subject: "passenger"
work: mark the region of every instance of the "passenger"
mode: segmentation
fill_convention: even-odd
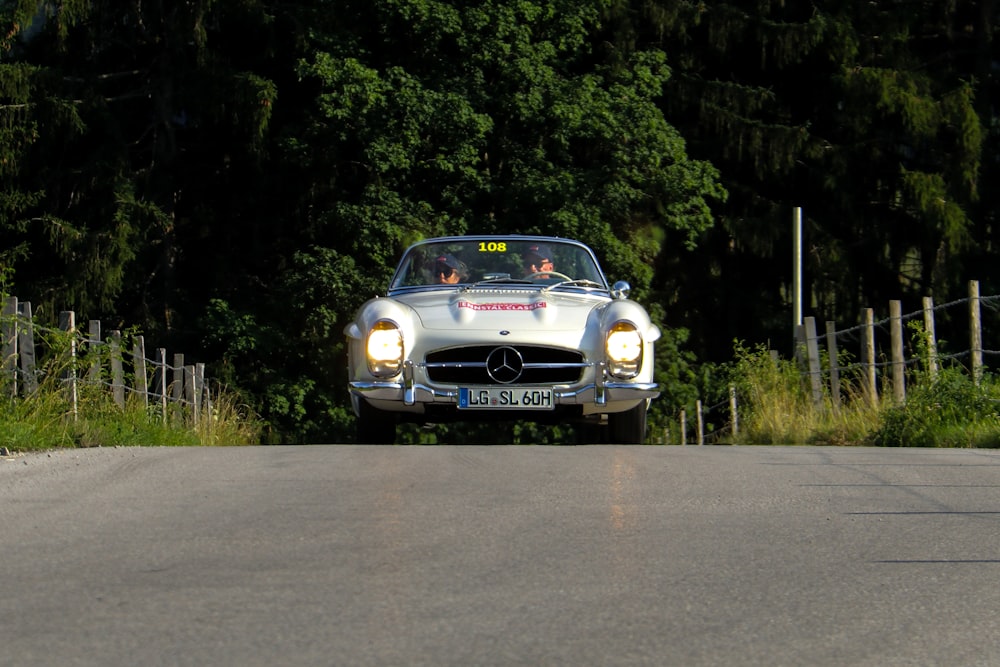
[[[435,260],[432,275],[436,284],[455,284],[467,280],[467,270],[465,264],[450,254],[439,255]]]
[[[554,271],[554,265],[552,259],[552,253],[548,246],[542,245],[531,245],[524,254],[523,259],[525,277],[546,279],[551,278],[547,271]]]

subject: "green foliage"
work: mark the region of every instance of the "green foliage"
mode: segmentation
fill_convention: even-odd
[[[649,261],[659,249],[650,226],[681,230],[690,242],[712,222],[706,201],[724,196],[711,165],[687,159],[681,137],[667,124],[655,103],[669,74],[661,54],[639,53],[618,70],[589,65],[589,34],[598,27],[597,4],[527,2],[489,3],[459,9],[434,3],[377,3],[375,37],[362,30],[301,68],[301,74],[321,80],[320,111],[336,149],[353,169],[343,175],[358,186],[338,205],[337,222],[346,222],[367,236],[364,251],[390,246],[378,260],[397,255],[400,232],[516,231],[549,233],[587,240],[605,256],[614,271],[631,276],[640,290],[650,282]],[[393,36],[386,32],[416,16],[425,17],[407,29],[422,46],[416,53],[394,54],[374,45]],[[466,65],[455,74],[428,45],[435,45]]]
[[[724,1],[617,3],[608,11],[609,57],[624,62],[639,46],[661,48],[672,71],[660,103],[666,118],[687,141],[691,156],[713,162],[730,197],[711,205],[719,223],[699,236],[695,253],[669,253],[657,271],[657,291],[683,294],[674,324],[690,329],[697,354],[721,361],[734,334],[753,340],[769,339],[782,350],[791,347],[791,328],[787,326],[789,275],[783,258],[792,247],[790,211],[800,205],[805,213],[805,284],[820,319],[852,323],[866,300],[952,294],[975,247],[991,246],[996,206],[979,204],[985,168],[993,168],[983,157],[993,120],[988,108],[997,91],[986,70],[997,17],[980,14],[968,3],[900,7],[876,3],[805,4]],[[984,250],[976,276],[988,274]]]
[[[787,254],[791,206],[803,206],[806,217],[806,288],[819,318],[851,323],[865,301],[918,296],[952,297],[969,275],[995,283],[996,193],[981,184],[994,181],[1000,137],[992,117],[997,83],[989,71],[998,18],[967,2],[913,5],[723,1],[495,0],[376,0],[366,3],[265,3],[243,0],[121,4],[102,0],[9,0],[0,4],[0,263],[14,271],[9,283],[50,317],[62,309],[138,323],[172,348],[203,345],[227,383],[248,393],[278,440],[337,439],[350,432],[350,409],[343,383],[343,325],[357,304],[382,291],[396,258],[414,239],[471,232],[540,232],[582,239],[595,248],[612,280],[627,279],[666,332],[657,352],[657,377],[668,390],[653,406],[656,421],[698,392],[724,393],[706,362],[725,360],[733,337],[790,347]]]
[[[288,323],[304,333],[291,361],[262,373],[271,384],[266,397],[276,419],[309,438],[329,437],[340,428],[322,419],[342,420],[334,405],[349,409],[340,378],[332,379],[327,369],[343,363],[342,325],[361,301],[382,291],[397,257],[409,243],[426,236],[475,232],[537,232],[578,238],[594,246],[613,275],[629,279],[639,300],[649,296],[654,264],[669,228],[690,243],[713,223],[708,202],[725,196],[712,165],[688,159],[682,137],[665,122],[656,102],[670,73],[660,53],[637,53],[619,68],[595,62],[591,48],[593,34],[600,29],[600,3],[526,1],[463,6],[434,2],[376,2],[364,11],[344,12],[317,52],[299,63],[298,74],[318,89],[305,140],[284,143],[286,159],[332,175],[305,193],[300,208],[311,213],[302,235],[308,250],[293,257],[280,292],[295,295]],[[319,153],[309,151],[309,145],[324,146]]]
[[[1000,383],[987,372],[978,384],[960,365],[937,370],[915,370],[911,372],[904,404],[895,404],[889,397],[874,405],[862,392],[847,385],[845,398],[836,409],[826,396],[821,404],[814,403],[801,369],[791,360],[773,359],[766,347],[749,348],[737,342],[734,351],[735,361],[726,367],[727,377],[736,387],[739,398],[740,430],[738,441],[747,444],[815,444],[944,447],[1000,447]],[[926,357],[926,344],[919,327],[914,325],[914,340],[920,355]]]
[[[35,327],[33,332],[41,338],[39,348],[46,351],[36,366],[37,387],[29,391],[22,376],[19,394],[14,397],[10,377],[0,377],[0,386],[5,392],[0,404],[0,446],[13,451],[26,451],[70,447],[176,445],[246,445],[260,443],[262,431],[260,419],[235,390],[213,391],[211,412],[206,410],[197,424],[174,419],[174,411],[165,421],[158,405],[148,405],[135,395],[128,395],[122,407],[116,403],[105,377],[97,384],[83,378],[93,362],[100,362],[107,369],[108,351],[100,346],[86,346],[84,355],[74,356],[70,351],[77,334]],[[74,412],[70,385],[64,380],[75,375],[76,408]]]
[[[920,372],[915,383],[908,387],[906,401],[903,405],[890,407],[883,412],[881,424],[872,437],[874,444],[885,446],[950,447],[1000,447],[1000,384],[994,376],[986,373],[977,384],[963,368],[951,366],[941,369],[936,373]]]
[[[240,314],[233,311],[229,303],[221,299],[212,299],[209,303],[201,325],[204,332],[204,343],[219,354],[224,362],[231,362],[235,356],[252,352],[258,347],[259,342],[257,334],[259,329],[253,314]]]
[[[684,348],[689,338],[687,330],[669,328],[661,324],[661,338],[655,343],[656,365],[654,379],[660,386],[662,395],[651,403],[648,420],[651,431],[655,432],[673,421],[675,415],[684,407],[693,405],[698,396],[703,395],[702,391],[711,391],[716,388],[704,387],[698,374],[696,359],[692,353]],[[655,322],[660,314],[658,305],[650,307],[650,313]]]
[[[71,306],[79,312],[129,311],[141,323],[168,329],[183,297],[177,297],[181,254],[189,262],[199,257],[195,244],[206,239],[206,229],[225,234],[209,211],[214,205],[201,197],[205,190],[227,199],[226,179],[234,163],[245,156],[261,159],[277,92],[276,84],[264,74],[252,71],[228,39],[208,39],[229,24],[245,38],[269,20],[263,7],[254,2],[201,0],[166,9],[156,5],[62,0],[58,2],[4,4],[0,18],[11,25],[0,75],[0,245],[18,249],[5,255],[17,264],[19,281],[33,289],[36,303],[54,311]],[[223,204],[232,216],[231,201]]]
[[[162,421],[158,415],[135,403],[130,403],[124,410],[114,403],[108,392],[82,394],[78,415],[74,418],[68,411],[66,393],[43,386],[39,392],[27,398],[14,401],[6,400],[0,403],[0,446],[12,451],[35,451],[55,448],[107,446],[171,446],[244,445],[259,444],[262,427],[247,407],[230,401],[226,395],[221,396],[214,413],[205,417],[205,421],[197,428],[189,428]]]
[[[739,400],[740,429],[743,440],[751,444],[789,444],[804,441],[815,418],[815,408],[808,393],[799,368],[794,362],[786,359],[774,358],[765,346],[748,347],[737,341],[734,345],[734,360],[728,368],[728,380],[735,386]]]

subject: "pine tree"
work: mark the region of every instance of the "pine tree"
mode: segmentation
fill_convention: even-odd
[[[183,291],[201,261],[211,261],[212,254],[199,251],[197,242],[215,222],[226,219],[215,206],[223,197],[235,202],[244,186],[242,168],[251,174],[261,156],[276,86],[267,77],[244,67],[263,51],[246,56],[241,28],[265,26],[270,20],[256,2],[121,3],[102,1],[67,0],[63,1],[8,3],[0,17],[6,27],[0,80],[8,131],[0,140],[4,154],[1,238],[12,248],[3,261],[15,264],[15,282],[30,288],[38,302],[107,317],[115,310],[135,323],[173,328]],[[235,29],[223,38],[221,27],[232,23]]]
[[[671,2],[662,0],[621,6],[614,14],[614,44],[623,49],[651,42],[663,48],[674,73],[661,105],[689,142],[692,155],[716,164],[731,198],[716,210],[722,223],[708,233],[697,253],[668,259],[659,270],[665,294],[681,294],[672,314],[695,329],[694,340],[705,340],[707,355],[725,356],[734,333],[790,348],[792,328],[790,296],[793,207],[802,206],[806,217],[806,308],[820,318],[853,323],[862,307],[907,293],[942,294],[955,287],[954,275],[944,258],[956,258],[970,238],[969,210],[976,200],[982,133],[974,108],[970,69],[963,69],[957,17],[970,8],[965,5],[824,3],[817,5],[763,2]]]

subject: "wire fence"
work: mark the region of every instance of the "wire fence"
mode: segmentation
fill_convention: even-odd
[[[833,322],[826,322],[826,332],[823,336],[816,331],[815,319],[807,318],[797,333],[797,355],[811,384],[814,401],[821,402],[826,396],[838,407],[843,390],[841,379],[853,378],[864,396],[871,402],[877,401],[881,393],[889,392],[897,403],[905,402],[907,379],[919,367],[933,377],[944,363],[963,366],[976,384],[980,382],[987,366],[987,358],[1000,356],[1000,351],[987,346],[984,341],[984,308],[995,316],[1000,310],[1000,295],[980,296],[978,281],[969,281],[969,296],[936,306],[931,297],[924,297],[921,309],[904,314],[900,300],[889,301],[889,317],[876,321],[873,308],[864,308],[860,325],[838,330]],[[960,349],[948,352],[940,342],[941,323],[946,325],[949,340],[966,341]],[[859,351],[856,358],[850,351],[852,345]]]
[[[59,392],[65,395],[68,414],[75,420],[81,409],[81,392],[94,390],[108,393],[123,411],[130,401],[158,416],[165,424],[169,419],[197,427],[203,415],[212,413],[212,396],[206,377],[204,363],[186,364],[184,354],[176,353],[169,363],[166,348],[157,348],[152,359],[146,355],[144,336],[114,329],[103,336],[100,320],[89,320],[86,333],[78,328],[74,311],[61,311],[57,328],[41,326],[35,321],[30,304],[10,295],[4,299],[0,322],[0,391],[11,400],[23,400],[35,395],[45,383],[57,384]],[[125,351],[126,342],[132,349]]]
[[[840,329],[828,320],[823,333],[818,332],[815,318],[805,317],[802,325],[796,328],[796,344],[794,355],[815,404],[838,409],[845,395],[860,396],[873,405],[886,393],[897,403],[906,401],[906,386],[916,372],[921,371],[933,377],[945,363],[964,368],[974,382],[980,382],[991,358],[1000,358],[1000,351],[983,333],[1000,324],[1000,295],[980,296],[978,281],[969,281],[968,296],[937,305],[931,297],[923,297],[921,308],[903,313],[901,300],[889,301],[887,317],[875,320],[873,307],[863,309],[859,324]],[[699,399],[691,416],[685,408],[679,416],[680,444],[700,444],[734,439],[739,433],[739,406],[742,399],[734,386],[729,386],[729,395],[706,405]],[[662,442],[670,441],[667,431],[653,437]],[[960,341],[957,349],[951,350],[952,341]],[[771,351],[772,359],[779,359],[777,351]]]
[[[203,363],[186,364],[184,354],[174,354],[170,363],[165,348],[157,348],[154,357],[147,357],[143,335],[128,335],[132,353],[125,355],[122,331],[115,330],[102,337],[100,320],[89,320],[86,334],[78,330],[73,310],[60,313],[58,329],[39,326],[32,317],[31,304],[7,296],[0,317],[0,392],[14,399],[31,396],[54,371],[65,394],[70,415],[78,417],[80,387],[98,387],[108,392],[122,409],[128,399],[158,413],[162,420],[184,420],[197,426],[203,414],[211,414],[212,398]],[[845,392],[858,392],[874,403],[887,390],[897,402],[905,401],[907,374],[919,367],[932,374],[944,363],[963,364],[977,383],[982,376],[988,357],[1000,357],[1000,350],[984,345],[982,309],[1000,316],[1000,295],[979,296],[979,281],[969,281],[969,296],[937,305],[926,296],[920,309],[903,313],[901,301],[889,302],[889,315],[876,321],[873,308],[863,309],[860,324],[838,329],[835,322],[826,322],[825,333],[819,334],[814,318],[806,317],[796,332],[796,356],[817,405],[828,401],[836,410]],[[706,405],[700,400],[680,413],[677,438],[680,444],[701,444],[735,438],[739,433],[739,397],[735,386],[728,387],[728,395]],[[966,340],[968,345],[954,351],[943,350],[937,333],[944,322],[949,340]],[[653,439],[666,444],[672,440],[667,428],[662,434],[653,434]],[[967,316],[955,318],[953,314],[959,310]],[[35,354],[41,340],[44,353]]]

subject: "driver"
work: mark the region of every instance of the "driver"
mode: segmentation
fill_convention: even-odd
[[[437,257],[434,262],[432,276],[436,284],[456,284],[466,279],[468,273],[465,264],[452,255],[447,253]]]
[[[525,276],[535,278],[547,279],[551,277],[547,272],[554,271],[554,267],[551,250],[545,245],[530,245],[524,253],[523,260]]]

